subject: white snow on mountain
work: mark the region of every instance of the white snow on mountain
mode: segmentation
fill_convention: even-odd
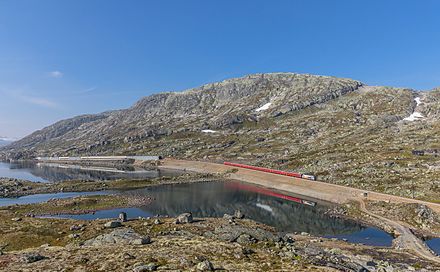
[[[425,117],[420,113],[421,112],[414,111],[410,116],[403,119],[403,120],[408,121],[414,121],[419,120]],[[420,105],[422,103],[420,97],[417,97],[414,99],[416,103],[416,107]]]
[[[268,109],[271,105],[272,103],[270,102],[268,103],[267,103],[260,107],[255,110],[257,112],[263,111]]]

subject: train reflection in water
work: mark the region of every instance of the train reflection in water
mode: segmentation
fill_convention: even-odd
[[[121,192],[130,196],[150,196],[155,200],[147,206],[141,207],[136,211],[131,211],[130,217],[142,216],[163,215],[176,216],[184,212],[191,211],[195,217],[221,217],[225,214],[232,214],[236,210],[240,210],[249,218],[262,223],[273,226],[281,231],[296,232],[306,232],[318,235],[331,235],[356,232],[364,228],[359,223],[331,217],[326,214],[330,204],[323,202],[308,200],[317,206],[305,205],[301,202],[292,200],[304,200],[299,197],[283,194],[245,183],[230,181],[226,182],[216,182],[189,184],[166,185],[157,187]]]

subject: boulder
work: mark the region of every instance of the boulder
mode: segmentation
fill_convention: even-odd
[[[240,211],[242,210],[236,210],[234,213],[234,217],[237,219],[242,219],[246,216]]]
[[[143,272],[152,271],[156,271],[158,267],[159,266],[154,263],[148,263],[150,264],[137,266],[132,270],[135,272]]]
[[[23,257],[23,261],[27,263],[32,263],[46,259],[48,258],[44,256],[43,256],[38,253],[28,253],[30,254],[25,254]]]
[[[122,226],[121,222],[117,221],[111,221],[104,224],[105,229],[106,228],[117,228]]]
[[[236,240],[237,243],[244,245],[253,244],[251,243],[255,243],[258,241],[250,235],[248,234],[241,234]]]
[[[68,237],[72,239],[75,239],[80,237],[80,235],[76,233],[72,233],[74,234],[70,234]]]
[[[176,218],[176,224],[180,224],[191,223],[193,222],[193,218],[191,213],[184,213],[180,215]]]
[[[233,220],[235,217],[233,215],[225,214],[224,214],[223,218],[229,220]]]
[[[121,212],[119,215],[119,220],[122,222],[126,222],[127,220],[127,214],[125,212]]]
[[[147,236],[143,236],[137,233],[133,230],[129,228],[122,228],[113,231],[107,234],[100,235],[92,239],[88,240],[84,242],[84,246],[99,246],[113,244],[120,244],[139,245],[143,245],[151,243],[151,239]]]
[[[214,268],[211,262],[207,260],[205,260],[197,264],[197,270],[200,271],[214,271]]]

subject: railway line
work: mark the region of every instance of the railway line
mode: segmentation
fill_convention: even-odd
[[[341,204],[353,201],[359,202],[361,211],[384,222],[390,226],[399,234],[400,246],[402,250],[410,250],[419,256],[434,262],[440,263],[440,258],[431,252],[423,242],[418,238],[405,226],[402,223],[379,216],[367,210],[364,201],[366,199],[376,201],[388,201],[392,203],[413,203],[424,204],[440,214],[440,204],[390,195],[332,184],[279,174],[258,169],[245,168],[226,164],[219,164],[207,162],[169,159],[164,159],[160,167],[170,169],[191,171],[203,173],[209,173],[226,174],[228,178],[255,184],[274,189],[288,192],[329,202]]]

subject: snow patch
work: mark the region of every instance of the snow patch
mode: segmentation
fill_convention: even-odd
[[[415,100],[417,106],[418,106],[422,103],[420,97],[417,97],[413,100]]]
[[[403,120],[408,121],[414,121],[419,120],[424,117],[421,113],[417,112],[413,112],[410,116],[403,119]]]
[[[217,131],[211,130],[209,129],[205,129],[207,130],[202,130],[203,133],[217,133]]]
[[[403,120],[408,121],[414,121],[419,120],[425,117],[419,112],[415,111],[410,115],[410,116],[403,119]],[[416,103],[416,106],[418,106],[423,103],[422,102],[420,98],[421,97],[417,97],[413,99]]]
[[[257,112],[263,111],[268,109],[272,104],[270,101],[269,103],[267,103],[260,107],[255,110]]]

